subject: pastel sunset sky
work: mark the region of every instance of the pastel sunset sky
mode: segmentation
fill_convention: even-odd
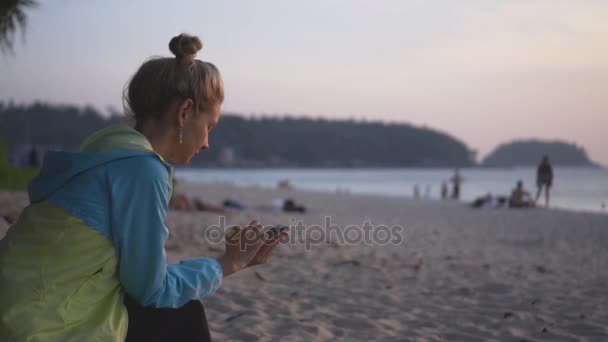
[[[500,143],[521,138],[559,139],[577,143],[586,148],[592,159],[608,166],[608,0],[388,0],[370,1],[348,0],[169,1],[147,0],[56,0],[43,2],[29,12],[29,23],[23,42],[19,31],[14,54],[0,56],[0,100],[27,103],[35,100],[83,105],[88,103],[103,111],[109,106],[121,108],[122,87],[142,62],[152,55],[169,56],[168,43],[172,36],[182,32],[198,35],[205,45],[198,58],[215,63],[223,74],[226,90],[224,111],[252,115],[270,114],[333,118],[349,118],[403,122],[432,127],[457,137],[484,156]]]

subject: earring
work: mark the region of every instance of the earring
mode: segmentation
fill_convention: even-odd
[[[179,132],[179,144],[182,144],[183,142],[183,129],[184,128],[180,127]]]

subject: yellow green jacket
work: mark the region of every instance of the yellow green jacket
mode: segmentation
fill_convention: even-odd
[[[189,301],[210,295],[220,287],[223,275],[220,265],[214,259],[202,258],[184,260],[177,264],[167,264],[164,245],[169,233],[164,223],[172,190],[173,167],[156,154],[146,137],[128,126],[114,126],[94,133],[82,145],[79,152],[47,152],[40,174],[29,184],[30,204],[0,242],[0,341],[124,341],[128,327],[128,315],[122,299],[125,292],[144,306],[177,308]]]

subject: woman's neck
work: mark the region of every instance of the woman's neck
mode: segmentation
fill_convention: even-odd
[[[161,124],[155,121],[148,121],[146,122],[135,124],[135,129],[145,136],[152,146],[155,152],[162,156],[162,158],[168,161],[172,159],[175,141],[178,139],[176,132],[174,135],[171,129],[167,130],[167,125]]]

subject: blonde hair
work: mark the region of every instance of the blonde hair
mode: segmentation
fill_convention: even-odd
[[[126,112],[134,116],[136,122],[152,119],[161,119],[174,103],[188,99],[192,99],[195,108],[203,112],[209,110],[212,106],[223,103],[224,98],[223,81],[218,69],[211,63],[202,61],[195,58],[197,52],[204,46],[198,37],[181,34],[172,38],[169,44],[169,49],[176,56],[172,58],[155,57],[144,62],[130,80],[123,93],[123,102]]]

